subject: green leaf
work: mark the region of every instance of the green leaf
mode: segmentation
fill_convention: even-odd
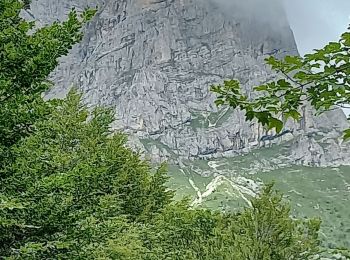
[[[253,120],[255,116],[255,115],[254,111],[247,111],[246,114],[246,119],[249,121]]]
[[[331,42],[325,46],[324,49],[325,51],[329,53],[338,52],[341,50],[341,44],[338,42]]]
[[[298,66],[302,66],[302,62],[300,57],[296,56],[286,56],[284,60],[285,60],[285,62],[289,64],[293,64]]]
[[[350,129],[348,129],[344,131],[344,136],[343,137],[345,141],[346,141],[350,140]]]
[[[350,46],[350,32],[346,32],[342,34],[341,38],[344,45],[348,47]]]
[[[294,119],[295,120],[299,120],[301,118],[301,114],[297,111],[295,110],[291,110],[287,112],[286,111],[285,115],[287,118],[290,117]]]
[[[271,129],[275,128],[277,133],[280,133],[283,128],[283,122],[281,120],[274,118],[270,118],[269,121],[269,129]]]
[[[268,125],[269,123],[269,121],[270,113],[266,111],[262,111],[264,112],[255,112],[255,117],[259,120],[257,121],[263,125]]]
[[[281,79],[277,81],[278,86],[279,90],[286,90],[290,88],[291,88],[291,84],[284,79]]]
[[[266,85],[262,85],[260,86],[254,87],[254,90],[257,91],[266,91],[267,90],[267,86]]]
[[[224,105],[225,104],[224,100],[220,99],[216,99],[218,100],[215,100],[215,104],[218,106]]]

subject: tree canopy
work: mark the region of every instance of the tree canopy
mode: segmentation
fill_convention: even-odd
[[[41,97],[42,93],[50,88],[51,84],[47,79],[49,75],[58,64],[58,60],[61,56],[66,55],[75,43],[79,42],[82,36],[81,29],[84,24],[93,16],[95,10],[87,10],[80,15],[75,11],[70,12],[67,20],[61,23],[56,22],[51,25],[40,28],[35,28],[35,22],[30,22],[23,19],[20,15],[22,9],[29,1],[5,0],[0,0],[0,103],[1,107],[0,114],[0,163],[3,156],[6,156],[5,150],[32,131],[31,126],[37,119],[45,116],[48,112],[46,104]]]
[[[71,92],[65,101],[56,101],[51,114],[46,118],[39,120],[35,123],[35,133],[21,140],[13,149],[14,163],[2,169],[2,193],[9,197],[13,197],[22,204],[24,208],[10,209],[6,210],[8,217],[12,211],[12,217],[18,225],[12,225],[10,231],[7,227],[0,235],[2,239],[1,249],[5,250],[8,246],[20,248],[20,253],[25,255],[31,250],[35,249],[34,259],[40,259],[46,255],[59,255],[69,249],[68,259],[74,259],[84,253],[85,247],[89,247],[96,235],[95,242],[103,244],[111,233],[126,225],[126,221],[137,221],[141,223],[155,214],[172,201],[172,193],[165,188],[166,173],[162,167],[152,173],[149,165],[140,159],[138,154],[125,147],[126,137],[121,134],[110,135],[109,125],[114,119],[113,115],[109,110],[98,108],[92,111],[88,120],[89,113],[85,107],[81,105],[80,95]],[[110,230],[105,225],[111,225]]]

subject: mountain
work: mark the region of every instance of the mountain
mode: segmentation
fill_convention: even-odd
[[[218,109],[214,104],[215,97],[209,90],[210,84],[219,83],[226,79],[236,78],[240,80],[247,91],[253,86],[276,77],[263,62],[269,54],[279,57],[298,54],[293,34],[289,26],[281,1],[277,0],[269,1],[253,0],[245,1],[207,0],[136,0],[104,1],[100,0],[78,1],[64,0],[60,1],[46,0],[33,0],[30,12],[32,16],[42,24],[64,18],[71,8],[82,10],[87,6],[98,6],[98,12],[94,20],[87,26],[83,41],[73,49],[70,55],[62,60],[60,66],[52,77],[57,87],[49,93],[48,97],[62,97],[72,85],[80,89],[89,105],[104,105],[114,107],[118,115],[114,128],[129,133],[133,145],[147,152],[154,161],[166,160],[177,161],[183,159],[208,158],[237,155],[261,147],[260,138],[267,134],[261,126],[255,123],[245,122],[243,113],[228,108]],[[331,155],[313,139],[301,137],[300,133],[309,132],[338,134],[347,124],[345,116],[339,111],[329,113],[320,118],[314,118],[307,108],[306,119],[303,125],[292,123],[287,126],[295,131],[296,141],[293,158],[302,164],[319,165],[339,164],[344,162],[342,149],[337,142],[331,141]],[[338,151],[338,156],[334,159],[334,150]],[[288,134],[284,138],[294,138]]]
[[[299,122],[287,122],[283,136],[277,137],[274,132],[267,132],[255,122],[246,122],[243,112],[225,108],[217,108],[214,104],[215,97],[209,90],[210,85],[234,78],[238,79],[249,94],[252,87],[277,77],[265,64],[264,59],[271,55],[281,58],[287,55],[298,55],[297,46],[280,0],[118,0],[32,0],[31,9],[22,14],[29,19],[34,19],[41,25],[65,18],[71,8],[81,11],[87,6],[98,7],[97,15],[85,28],[83,41],[72,49],[70,54],[61,60],[60,65],[52,76],[55,87],[46,94],[46,98],[63,97],[73,85],[83,92],[86,103],[90,106],[102,105],[114,108],[116,112],[116,120],[112,128],[128,133],[131,145],[155,162],[168,160],[171,178],[170,185],[178,190],[178,196],[189,195],[194,197],[193,205],[229,208],[245,202],[247,197],[253,196],[261,183],[275,179],[279,187],[291,198],[297,214],[320,215],[325,219],[324,230],[328,240],[346,242],[343,225],[350,225],[346,217],[350,213],[343,205],[348,199],[350,167],[314,169],[300,166],[338,166],[350,163],[350,148],[341,139],[342,130],[349,126],[344,113],[340,110],[331,111],[317,117],[307,104],[302,109],[303,119]],[[333,222],[336,213],[339,221]]]

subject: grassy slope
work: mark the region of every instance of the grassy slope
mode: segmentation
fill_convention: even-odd
[[[182,166],[170,165],[169,170],[170,178],[169,187],[177,190],[177,199],[188,196],[192,199],[194,205],[215,210],[235,210],[248,204],[246,200],[256,191],[256,186],[275,181],[277,189],[281,190],[291,202],[293,207],[293,214],[302,217],[320,216],[323,220],[322,237],[328,246],[336,244],[350,247],[350,167],[332,168],[312,168],[291,166],[284,162],[284,158],[288,158],[290,147],[288,142],[280,146],[276,145],[269,148],[263,148],[244,156],[239,156],[232,158],[224,158],[207,161],[206,160],[184,161]],[[207,128],[213,125],[221,125],[233,111],[225,109],[211,114],[193,113],[190,125],[194,130]],[[157,140],[148,139],[142,141],[146,149],[150,152],[153,145],[168,152],[172,158],[178,158],[175,152]]]
[[[192,162],[184,162],[186,166],[169,166],[170,179],[169,186],[178,190],[177,197],[190,196],[199,206],[213,209],[234,210],[241,206],[248,205],[244,198],[249,198],[252,192],[256,192],[255,185],[275,181],[277,189],[281,190],[292,203],[293,214],[300,217],[307,216],[319,216],[323,219],[322,236],[327,245],[331,247],[335,244],[350,247],[350,167],[330,168],[315,168],[296,166],[279,168],[272,163],[268,165],[269,158],[274,158],[277,148],[261,150],[260,152],[241,157],[216,159],[211,161],[200,160]],[[198,189],[202,197],[198,200]],[[199,174],[205,175],[210,177],[204,177]]]

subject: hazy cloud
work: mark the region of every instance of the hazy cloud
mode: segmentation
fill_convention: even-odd
[[[304,54],[311,51],[312,49],[319,48],[323,46],[330,41],[336,41],[341,33],[345,31],[350,21],[349,17],[350,15],[350,0],[284,0],[284,3],[292,29],[293,29],[300,53]]]
[[[245,21],[253,20],[254,21],[258,21],[261,23],[272,23],[276,26],[279,26],[281,23],[276,22],[285,17],[283,6],[283,2],[280,0],[264,0],[208,0],[215,3],[224,12],[235,17],[240,20],[243,16]],[[285,21],[281,24],[285,25]],[[209,1],[207,0],[203,0],[204,1]]]
[[[323,47],[328,41],[337,40],[340,34],[346,30],[347,26],[350,22],[350,0],[202,0],[213,2],[226,13],[232,15],[238,19],[244,16],[248,21],[253,20],[256,24],[256,19],[261,23],[272,23],[274,27],[285,26],[284,16],[286,12],[295,36],[301,54],[309,52],[313,49]]]

